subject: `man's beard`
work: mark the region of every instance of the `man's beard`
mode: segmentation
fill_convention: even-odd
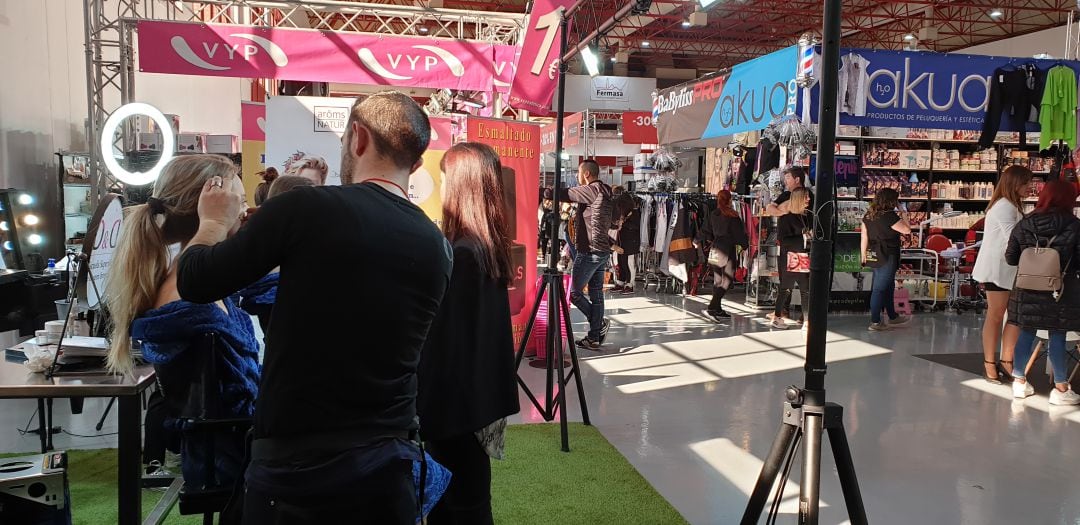
[[[340,176],[343,185],[353,184],[353,158],[348,149],[343,148],[341,163]]]

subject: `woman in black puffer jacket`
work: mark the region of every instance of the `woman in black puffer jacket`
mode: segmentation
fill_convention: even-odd
[[[1080,265],[1080,220],[1073,214],[1077,193],[1074,185],[1061,181],[1050,181],[1042,191],[1036,209],[1016,225],[1009,240],[1005,255],[1008,265],[1018,265],[1023,249],[1039,246],[1049,246],[1058,252],[1060,263],[1065,274],[1062,293],[1026,290],[1013,287],[1008,308],[1008,322],[1019,326],[1022,331],[1016,343],[1013,375],[1015,379],[1013,386],[1014,397],[1023,399],[1034,394],[1034,390],[1025,378],[1026,366],[1032,354],[1037,330],[1049,330],[1049,358],[1053,371],[1056,388],[1051,391],[1049,403],[1055,405],[1080,405],[1080,396],[1069,387],[1065,343],[1065,331],[1080,329],[1080,277],[1077,272]]]

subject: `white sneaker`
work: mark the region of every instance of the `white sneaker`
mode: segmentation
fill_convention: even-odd
[[[775,329],[786,330],[788,326],[785,320],[781,317],[775,317],[770,325]]]
[[[1022,382],[1015,379],[1012,385],[1014,398],[1021,399],[1034,395],[1034,388],[1027,382]]]
[[[1049,397],[1049,403],[1052,405],[1067,406],[1080,404],[1080,394],[1075,393],[1070,386],[1067,391],[1063,392],[1059,391],[1057,388],[1053,388]]]

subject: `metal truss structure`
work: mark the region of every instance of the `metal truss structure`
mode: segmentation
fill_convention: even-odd
[[[705,69],[726,67],[793,44],[804,33],[819,34],[822,24],[822,4],[820,0],[737,0],[716,2],[709,10],[709,24],[702,27],[689,27],[688,16],[700,9],[698,0],[655,0],[648,16],[628,17],[613,29],[604,43],[609,52],[626,51],[631,52],[631,69],[641,70],[650,66],[684,67]],[[900,49],[917,45],[919,49],[945,52],[1067,24],[1069,13],[1077,9],[1075,0],[851,0],[843,0],[843,31],[844,46],[886,49]],[[594,0],[575,20],[575,32],[588,31],[591,20],[601,20],[626,0]],[[1064,55],[1065,42],[1047,42],[1048,52],[1056,56]],[[920,39],[920,30],[929,29],[927,38]],[[1000,10],[1000,16],[989,16],[993,10]]]
[[[102,128],[109,114],[123,104],[134,101],[135,88],[134,83],[135,60],[134,39],[136,22],[148,20],[209,23],[282,28],[292,28],[475,40],[504,44],[516,44],[523,30],[525,14],[510,12],[486,12],[480,9],[500,9],[500,2],[486,2],[469,10],[419,6],[414,2],[404,5],[322,0],[84,0],[88,113],[87,136],[91,156],[88,168],[91,182],[99,190],[92,193],[94,200],[102,192],[117,185],[103,165],[98,146]],[[123,151],[132,151],[135,137],[129,128],[117,142]],[[515,116],[511,110],[503,115]]]

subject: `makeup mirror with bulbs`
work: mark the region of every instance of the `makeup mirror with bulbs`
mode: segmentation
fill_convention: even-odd
[[[37,198],[27,191],[15,189],[2,189],[0,193],[0,269],[34,270],[31,258],[36,253],[39,260],[41,247],[45,240],[41,214],[37,207]]]

